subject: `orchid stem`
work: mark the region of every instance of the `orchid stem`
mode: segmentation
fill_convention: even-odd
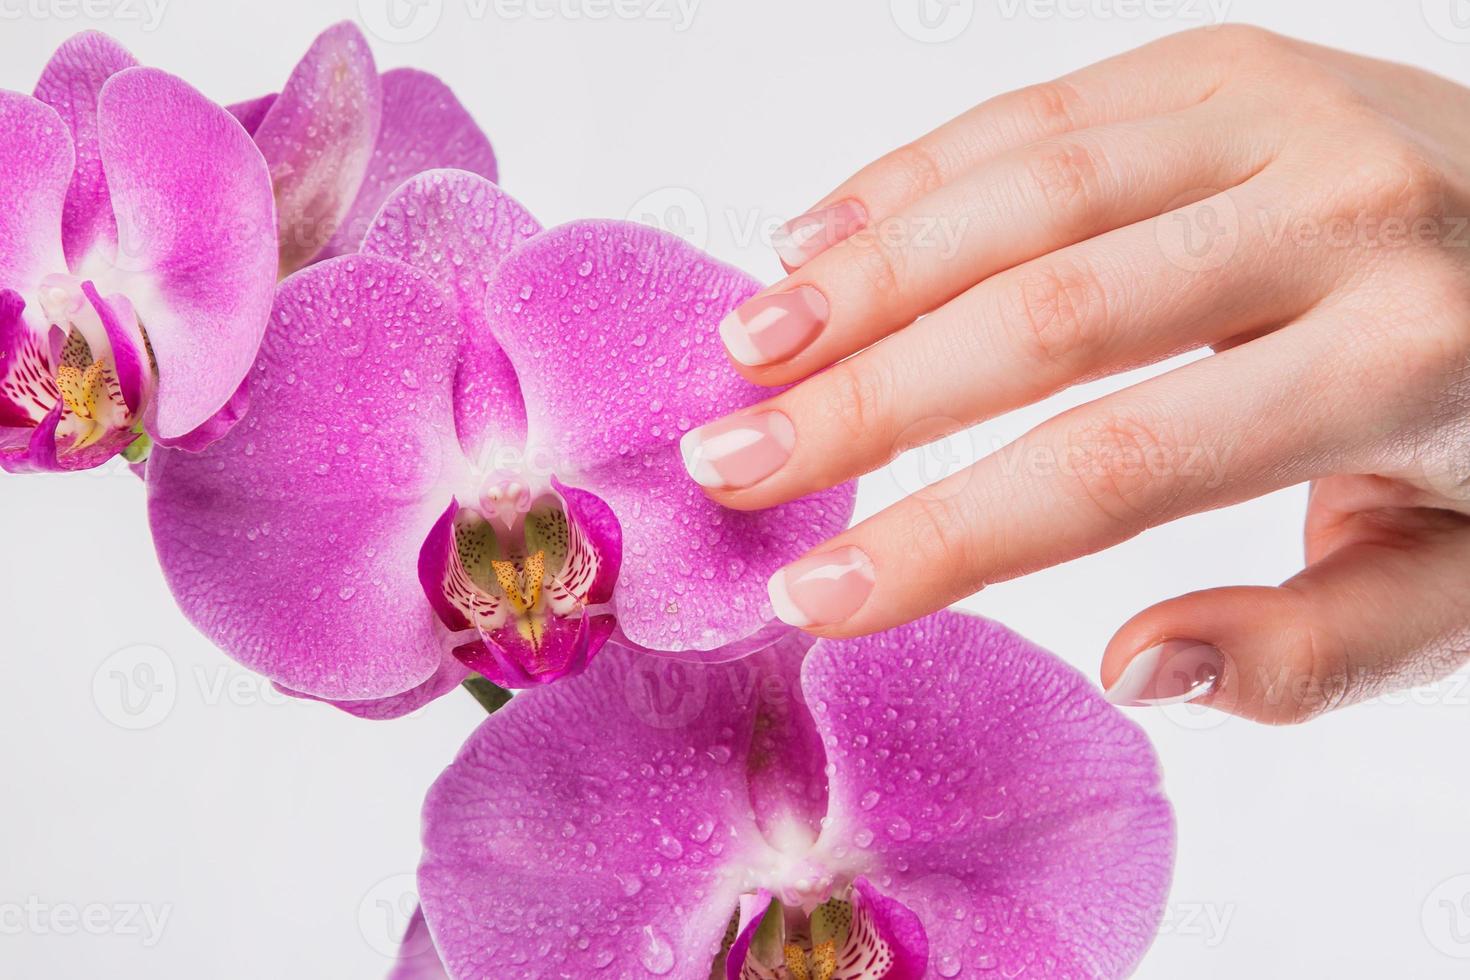
[[[511,693],[479,675],[474,675],[463,682],[463,686],[477,701],[485,710],[487,714],[492,714],[505,705],[511,698]]]

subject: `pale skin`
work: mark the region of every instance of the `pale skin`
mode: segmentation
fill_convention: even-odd
[[[1132,617],[1106,646],[1100,680],[1114,690],[1136,656],[1169,640],[1218,650],[1220,667],[1186,683],[1201,703],[1265,723],[1301,722],[1338,707],[1443,676],[1470,658],[1470,222],[1470,91],[1421,71],[1232,25],[1173,36],[1051,82],[996,97],[864,168],[812,208],[856,201],[867,218],[855,235],[818,244],[763,297],[810,285],[826,299],[825,324],[805,348],[779,361],[734,366],[760,386],[795,385],[742,414],[779,410],[795,430],[788,460],[748,487],[707,491],[733,509],[765,508],[841,483],[884,465],[899,452],[1088,381],[1198,349],[1209,355],[1048,419],[1012,445],[865,520],[811,553],[855,546],[871,563],[871,590],[841,622],[806,627],[820,636],[849,637],[886,629],[933,612],[990,584],[1106,548],[1162,523],[1309,482],[1304,570],[1278,587],[1221,587],[1170,599]]]

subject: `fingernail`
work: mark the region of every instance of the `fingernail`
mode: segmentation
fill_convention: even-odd
[[[691,477],[703,487],[715,489],[737,489],[751,486],[778,470],[789,458],[795,442],[794,428],[788,418],[778,410],[751,415],[732,416],[687,432],[681,439],[680,446],[685,466]]]
[[[768,582],[769,596],[776,615],[785,623],[800,628],[831,625],[847,619],[857,612],[871,592],[876,578],[872,562],[859,548],[849,546],[827,553],[800,560],[776,572]]]
[[[772,236],[772,244],[782,262],[790,269],[797,269],[824,251],[849,237],[867,224],[867,212],[857,200],[848,199],[826,207],[808,212],[783,224]]]
[[[1221,652],[1211,645],[1188,639],[1169,640],[1149,648],[1136,655],[1105,694],[1106,699],[1114,704],[1128,706],[1164,706],[1190,702],[1209,694],[1215,689],[1224,670],[1224,658]]]
[[[825,326],[829,311],[825,296],[814,287],[803,285],[792,290],[759,297],[744,304],[724,318],[719,328],[722,339],[732,356],[748,367],[786,360],[808,346]]]

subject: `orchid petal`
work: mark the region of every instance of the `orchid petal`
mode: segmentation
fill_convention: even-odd
[[[0,90],[0,287],[26,292],[36,288],[44,276],[66,269],[62,246],[62,212],[74,170],[74,155],[69,130],[57,112],[45,103],[26,95]]]
[[[16,445],[12,444],[0,451],[0,468],[10,473],[66,472],[69,468],[59,455],[56,442],[57,430],[63,417],[64,406],[58,398],[57,403],[36,426],[28,431],[26,442]],[[89,453],[97,451],[96,446]]]
[[[445,970],[434,945],[421,909],[416,909],[405,932],[396,962],[387,980],[450,980]]]
[[[593,493],[567,486],[553,476],[552,485],[562,499],[567,513],[567,522],[572,538],[567,565],[561,576],[565,589],[591,606],[606,603],[612,598],[623,556],[622,528],[610,507]]]
[[[706,668],[643,657],[609,645],[584,675],[520,695],[480,726],[430,792],[425,805],[425,857],[419,873],[419,897],[448,972],[459,979],[659,976],[705,979],[722,942],[741,887],[724,872],[742,861],[749,846],[761,846],[746,801],[744,769],[754,715],[731,667]],[[696,689],[667,689],[659,678],[665,667],[694,673]],[[581,927],[578,942],[566,941],[568,923]]]
[[[107,462],[120,453],[135,437],[125,430],[112,433],[93,445],[65,452],[61,451],[66,438],[57,434],[63,419],[64,406],[59,400],[55,407],[28,433],[29,439],[24,445],[16,446],[6,440],[7,448],[0,449],[0,469],[14,473],[72,472],[94,468]]]
[[[748,762],[749,793],[756,821],[768,839],[789,839],[793,832],[802,833],[815,842],[828,809],[826,755],[800,683],[801,664],[815,638],[802,632],[788,631],[775,645],[730,668],[741,672],[756,687],[758,716]]]
[[[17,291],[0,288],[0,428],[18,428],[27,430],[26,437],[28,442],[30,428],[50,411],[60,398],[55,383],[48,339],[33,329],[24,316],[25,301]]]
[[[244,417],[249,408],[250,400],[249,380],[247,376],[230,400],[217,412],[195,429],[178,438],[169,440],[165,444],[170,447],[190,452],[199,452],[216,442],[226,434]]]
[[[238,120],[247,133],[253,136],[271,107],[280,96],[276,93],[272,93],[243,102],[232,104],[225,108]]]
[[[125,296],[115,295],[103,299],[92,282],[84,282],[81,287],[83,294],[97,314],[107,338],[124,403],[130,411],[136,413],[142,406],[152,384],[152,370],[134,309]]]
[[[328,28],[317,37],[255,129],[254,138],[268,164],[278,209],[281,274],[287,274],[309,263],[323,248],[348,214],[366,175],[380,131],[383,91],[368,43],[356,26],[347,21]]]
[[[773,896],[768,890],[762,889],[753,894],[742,895],[739,900],[737,934],[725,956],[725,980],[742,980],[746,973],[745,966],[757,933],[764,923],[765,917],[773,902]]]
[[[98,123],[101,157],[119,226],[117,271],[125,280],[118,290],[131,298],[153,349],[158,369],[157,391],[145,423],[156,440],[166,445],[195,431],[231,401],[254,360],[268,318],[275,277],[274,221],[268,173],[258,152],[236,120],[178,78],[150,68],[129,68],[111,77],[101,92]]]
[[[113,39],[97,31],[86,31],[73,36],[56,49],[42,72],[34,91],[35,97],[53,107],[66,122],[72,137],[76,158],[63,215],[63,245],[68,263],[76,268],[98,244],[110,253],[116,247],[117,229],[99,150],[97,123],[99,95],[106,80],[116,73],[138,64],[131,54]]]
[[[928,942],[926,930],[915,913],[898,901],[882,894],[865,878],[858,877],[853,883],[854,929],[870,929],[885,945],[894,958],[882,980],[923,980],[928,963]]]
[[[382,255],[404,261],[452,285],[459,300],[465,336],[456,388],[456,423],[462,448],[470,459],[492,464],[497,451],[523,449],[526,433],[525,408],[515,371],[495,340],[484,317],[485,293],[501,262],[513,249],[542,230],[527,210],[485,178],[461,171],[433,170],[408,179],[384,203],[362,243],[363,253]]]
[[[277,689],[288,696],[330,704],[348,714],[365,720],[378,721],[397,719],[413,713],[431,702],[452,692],[471,676],[471,671],[452,656],[445,656],[436,672],[422,683],[400,694],[382,698],[354,700],[319,698],[276,685]]]
[[[1144,735],[1069,667],[995,623],[953,613],[941,613],[905,627],[854,640],[817,642],[808,656],[802,678],[831,762],[831,814],[822,840],[854,841],[867,852],[868,875],[885,894],[918,913],[928,934],[929,959],[941,972],[995,969],[1007,976],[1023,971],[1087,977],[1127,975],[1149,946],[1162,912],[1171,873],[1173,838],[1171,810],[1160,792],[1157,762]]]
[[[447,85],[432,74],[404,67],[381,74],[382,122],[373,156],[357,196],[337,232],[318,257],[325,257],[357,250],[383,203],[405,180],[421,172],[442,167],[474,173],[494,182],[497,176],[496,160],[488,140]]]
[[[535,430],[530,441],[549,446],[568,480],[606,499],[623,524],[625,555],[615,601],[621,629],[636,645],[695,656],[756,633],[773,618],[764,584],[773,571],[843,528],[851,514],[855,491],[847,485],[765,511],[735,512],[713,503],[685,473],[677,439],[692,426],[768,397],[771,392],[746,382],[731,368],[716,330],[719,319],[759,288],[753,280],[699,252],[671,234],[623,222],[586,221],[555,228],[523,244],[502,264],[486,301],[491,328],[515,367]]]
[[[451,389],[457,334],[451,298],[443,287],[400,262],[350,255],[313,266],[282,282],[252,385],[253,409],[228,436],[201,454],[156,452],[149,465],[150,516],[164,573],[187,616],[235,659],[291,690],[334,701],[391,698],[423,684],[444,666],[443,633],[417,579],[416,558],[424,538],[450,499],[454,458]]]

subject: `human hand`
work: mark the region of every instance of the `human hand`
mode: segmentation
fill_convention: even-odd
[[[765,508],[848,480],[911,448],[1079,383],[1207,347],[1211,355],[1049,419],[1016,442],[841,534],[772,578],[772,600],[780,617],[825,637],[859,636],[911,620],[993,583],[1105,548],[1164,522],[1313,480],[1306,526],[1307,569],[1278,588],[1219,588],[1169,600],[1132,618],[1109,643],[1101,671],[1113,700],[1142,705],[1194,699],[1264,722],[1289,722],[1449,672],[1470,656],[1470,110],[1470,91],[1428,74],[1237,26],[1177,35],[1054,81],[997,97],[863,169],[785,229],[776,246],[791,275],[742,307],[720,329],[740,373],[760,385],[795,385],[757,406],[689,433],[683,446],[691,472],[718,501],[738,509]]]

